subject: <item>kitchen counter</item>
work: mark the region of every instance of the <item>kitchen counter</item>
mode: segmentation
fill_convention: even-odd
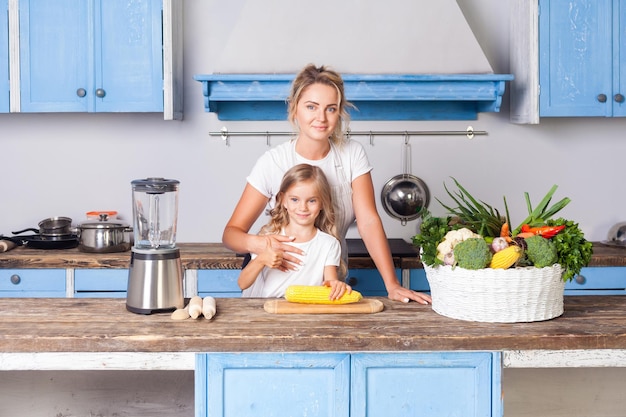
[[[0,353],[84,352],[266,352],[345,351],[368,352],[485,350],[490,351],[626,349],[626,301],[620,296],[565,297],[565,312],[561,317],[543,322],[505,324],[469,322],[447,318],[434,312],[430,305],[393,302],[383,297],[377,298],[384,303],[384,311],[373,314],[270,314],[263,310],[263,299],[217,298],[217,315],[211,320],[201,319],[172,320],[169,313],[142,315],[127,312],[124,299],[26,299],[0,298]]]
[[[100,254],[84,253],[76,249],[50,250],[42,250],[19,247],[5,253],[0,253],[0,268],[128,268],[130,260],[130,251],[120,253]],[[184,269],[240,269],[244,257],[227,249],[220,243],[180,243],[181,259]],[[608,246],[598,242],[594,242],[594,253],[590,262],[589,266],[626,266],[626,248]],[[402,239],[389,239],[395,266],[402,269],[413,269],[422,267],[417,255],[417,249]],[[374,263],[368,255],[363,244],[360,239],[348,239],[349,257],[349,268],[375,268]]]

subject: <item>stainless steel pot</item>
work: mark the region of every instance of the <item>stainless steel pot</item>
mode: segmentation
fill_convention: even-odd
[[[67,238],[71,236],[73,232],[71,225],[72,219],[68,217],[51,217],[38,222],[38,228],[29,228],[18,231],[12,232],[14,234],[19,234],[27,231],[31,231],[39,234],[42,239],[54,240]]]
[[[419,218],[423,213],[424,209],[428,207],[430,200],[430,196],[428,188],[424,182],[419,178],[410,173],[410,146],[407,135],[405,139],[404,154],[404,174],[397,175],[388,180],[381,192],[381,200],[384,210],[392,217],[401,221],[402,225],[406,225],[407,221],[413,220]]]
[[[110,220],[106,214],[102,214],[98,220],[83,222],[78,228],[78,232],[79,242],[78,249],[83,252],[100,253],[122,252],[127,251],[131,248],[133,236],[132,228],[127,225],[115,220]]]

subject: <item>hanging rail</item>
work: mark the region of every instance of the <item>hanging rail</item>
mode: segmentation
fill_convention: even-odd
[[[465,136],[469,139],[473,139],[477,135],[487,135],[487,131],[475,131],[471,125],[464,131],[354,131],[348,130],[345,136],[369,136],[370,140],[370,145],[373,145],[373,140],[374,136],[402,136],[406,138],[412,136]],[[232,136],[265,136],[267,144],[270,147],[270,137],[275,136],[295,136],[294,132],[269,131],[249,132],[229,132],[227,128],[223,127],[219,132],[209,132],[209,136],[220,136],[225,142],[228,147],[230,144],[229,138]]]

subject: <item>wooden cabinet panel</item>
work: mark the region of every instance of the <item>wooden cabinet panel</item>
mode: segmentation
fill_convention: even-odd
[[[9,32],[8,25],[8,0],[0,0],[0,113],[5,113],[9,111],[9,55],[8,36]]]
[[[565,295],[626,295],[626,267],[586,267],[582,269],[580,274],[571,281],[566,283],[565,288]]]
[[[78,269],[74,271],[74,297],[79,298],[125,298],[127,293],[128,273],[128,269]]]
[[[320,417],[349,417],[349,397],[350,355],[342,353],[291,353],[283,354],[263,353],[225,354],[197,354],[195,392],[196,416],[297,416]]]
[[[207,296],[220,297],[241,297],[241,290],[238,285],[237,282],[240,270],[228,270],[198,270],[198,281],[197,283],[198,295],[203,297]]]
[[[381,276],[377,269],[349,269],[346,281],[354,289],[360,292],[365,296],[387,296],[387,291]],[[398,282],[401,283],[400,276],[401,274],[400,269],[396,269],[396,277],[398,278]]]
[[[65,297],[66,293],[66,271],[63,269],[0,269],[0,296],[5,297]]]

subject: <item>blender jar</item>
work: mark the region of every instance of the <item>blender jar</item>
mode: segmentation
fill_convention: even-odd
[[[141,249],[166,249],[175,247],[177,217],[178,213],[178,192],[179,180],[150,177],[146,179],[135,180],[131,182],[132,186],[134,223],[134,247]]]

